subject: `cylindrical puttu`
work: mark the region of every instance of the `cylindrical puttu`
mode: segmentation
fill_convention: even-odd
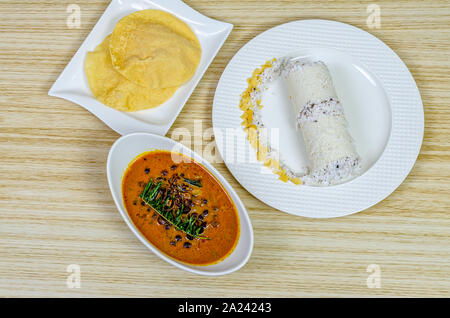
[[[296,120],[302,134],[311,165],[309,174],[302,179],[308,184],[321,185],[328,185],[341,183],[357,175],[360,165],[360,157],[356,150],[351,136],[348,130],[348,124],[344,114],[344,110],[337,96],[329,70],[324,63],[319,61],[302,64],[298,62],[293,63],[286,75],[286,83],[296,116]]]

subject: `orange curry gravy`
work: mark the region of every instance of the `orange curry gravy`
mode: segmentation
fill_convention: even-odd
[[[132,221],[144,236],[155,246],[163,252],[173,258],[186,263],[198,265],[207,265],[219,262],[232,252],[239,238],[239,221],[236,207],[226,191],[216,178],[204,167],[195,161],[180,154],[166,151],[155,151],[142,154],[130,164],[123,177],[122,189],[124,204]],[[195,238],[177,229],[163,218],[139,197],[150,180],[154,182],[161,182],[164,193],[170,193],[170,197],[175,198],[171,206],[183,206],[182,221],[194,216],[196,226],[202,227],[200,237],[208,239]],[[200,183],[201,187],[190,184],[185,180],[193,180]],[[179,209],[173,208],[175,216]]]

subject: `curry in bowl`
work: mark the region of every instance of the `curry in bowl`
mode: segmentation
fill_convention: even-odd
[[[236,206],[223,186],[205,167],[190,158],[178,153],[167,151],[151,151],[138,156],[128,167],[124,174],[122,181],[122,193],[124,205],[130,218],[136,227],[146,239],[165,254],[179,261],[193,265],[209,265],[217,263],[223,260],[232,253],[238,241],[240,232],[239,219]]]

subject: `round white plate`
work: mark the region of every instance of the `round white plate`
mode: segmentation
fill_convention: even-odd
[[[192,273],[210,276],[215,276],[229,274],[239,269],[246,264],[249,259],[253,249],[253,229],[245,207],[240,199],[229,183],[225,179],[216,169],[199,155],[188,148],[168,138],[146,133],[134,133],[120,138],[115,142],[110,151],[107,162],[107,175],[110,188],[113,198],[118,209],[125,222],[137,238],[148,248],[161,258],[174,266]],[[202,164],[217,178],[227,191],[235,204],[238,211],[240,227],[240,236],[237,245],[231,254],[222,261],[216,264],[205,266],[195,266],[184,263],[170,257],[151,244],[141,233],[136,227],[130,218],[123,203],[122,188],[122,177],[128,166],[135,158],[141,154],[153,150],[160,150],[175,151],[183,154]]]
[[[170,128],[230,33],[233,25],[206,17],[193,9],[180,0],[112,0],[110,4],[89,35],[49,91],[50,96],[60,97],[78,104],[95,115],[113,130],[122,135],[138,132],[146,132],[165,135]],[[106,106],[96,99],[90,89],[84,68],[84,63],[87,52],[92,51],[102,42],[106,36],[112,33],[117,22],[125,16],[134,12],[148,9],[155,9],[169,12],[189,25],[198,38],[202,48],[202,57],[197,70],[192,79],[180,87],[170,99],[158,107],[134,112],[122,112]]]
[[[338,217],[362,211],[386,198],[403,182],[415,163],[422,143],[424,127],[423,105],[416,83],[404,63],[389,47],[372,35],[358,28],[338,22],[323,20],[303,20],[280,25],[261,34],[245,45],[234,57],[224,71],[215,94],[213,110],[213,124],[218,148],[228,168],[239,182],[251,193],[266,204],[288,213],[308,217],[321,218]],[[247,87],[246,80],[256,68],[275,57],[296,57],[307,60],[323,60],[329,67],[337,93],[344,106],[350,132],[354,138],[356,147],[363,160],[362,175],[346,183],[328,187],[315,187],[281,182],[275,174],[267,173],[262,164],[254,160],[255,154],[247,141],[242,138],[234,143],[229,133],[243,134],[240,117],[243,113],[239,108],[240,95]],[[276,128],[280,138],[279,147],[281,158],[292,167],[301,166],[306,159],[298,134],[295,130],[289,103],[282,91],[282,84],[275,82],[263,97],[262,120],[267,127]]]

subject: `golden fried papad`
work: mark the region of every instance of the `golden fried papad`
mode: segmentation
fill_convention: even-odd
[[[128,79],[140,85],[153,89],[179,86],[190,80],[195,73],[201,59],[201,47],[197,37],[188,25],[171,14],[158,10],[143,10],[131,14],[121,19],[117,24],[112,34],[110,44],[110,51],[113,65],[116,70]]]
[[[110,35],[93,51],[88,52],[85,61],[85,69],[90,88],[95,98],[104,104],[110,107],[121,111],[132,112],[156,107],[169,99],[176,91],[178,87],[174,87],[161,89],[149,89],[136,84],[130,81],[117,72],[112,66],[109,49]]]

